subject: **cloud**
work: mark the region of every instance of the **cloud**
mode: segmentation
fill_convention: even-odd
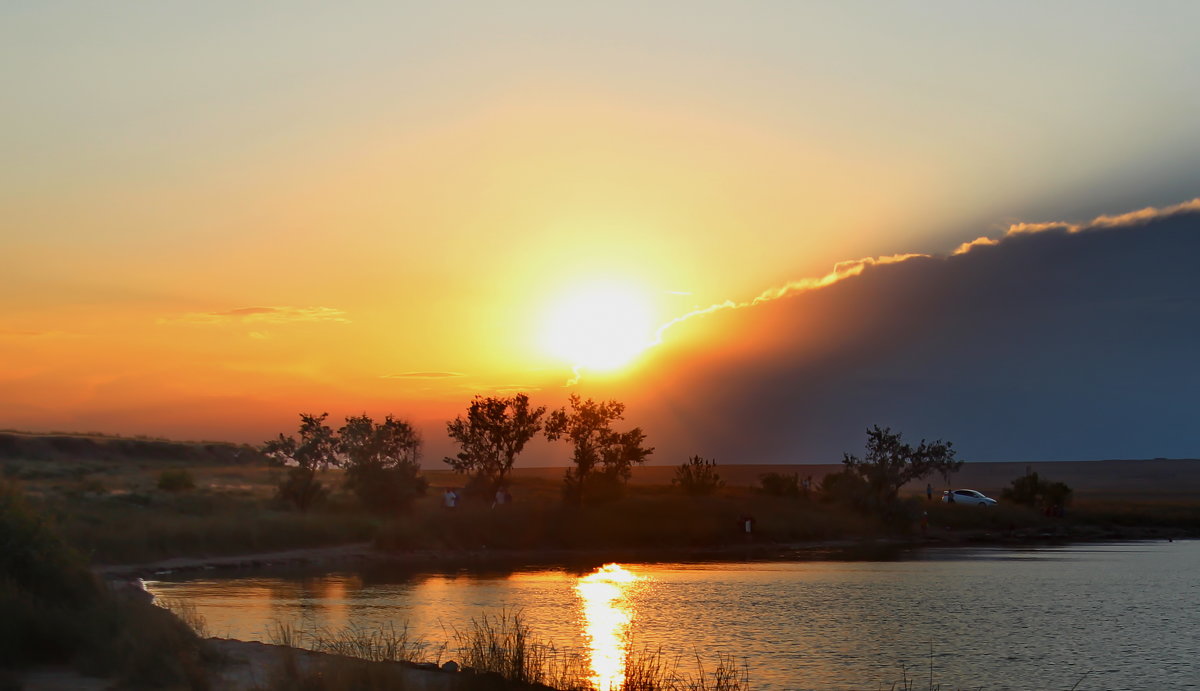
[[[346,323],[350,321],[343,310],[323,306],[309,307],[281,306],[261,307],[240,308],[222,312],[194,312],[172,317],[159,318],[156,323],[163,324],[209,325],[248,324],[283,325],[285,324],[322,322]]]
[[[1167,207],[1146,207],[1142,209],[1117,215],[1101,215],[1086,223],[1079,224],[1059,221],[1034,223],[1020,222],[1009,225],[1002,237],[1058,231],[1071,234],[1109,228],[1131,227],[1158,219],[1168,218],[1181,214],[1200,212],[1200,197],[1191,200]],[[992,238],[984,236],[961,245],[951,254],[956,255],[963,254],[978,247],[994,246],[999,243],[1001,238]]]
[[[416,371],[410,372],[381,375],[381,378],[392,379],[434,379],[455,378],[467,376],[463,373],[447,371]]]
[[[58,330],[32,330],[10,329],[0,329],[0,338],[11,339],[35,339],[68,338],[77,337],[81,334]]]
[[[685,321],[725,310],[746,308],[801,293],[827,287],[847,278],[859,275],[867,267],[893,264],[928,255],[911,253],[896,255],[864,258],[840,262],[827,274],[821,277],[798,279],[773,288],[768,289],[751,299],[738,302],[728,300],[690,311],[663,324],[656,331],[655,338],[648,346],[661,345],[668,330]],[[576,369],[574,378],[569,381],[567,385],[573,385],[580,380],[580,372]]]
[[[963,243],[956,248],[951,255],[958,255],[965,254],[975,248],[980,247],[992,246],[998,244],[999,240],[984,236],[982,236],[974,240]]]
[[[844,451],[857,452],[869,424],[891,425],[912,437],[950,438],[969,460],[1006,460],[1193,456],[1200,445],[1200,431],[1191,420],[1195,391],[1200,390],[1200,360],[1194,356],[1200,328],[1200,200],[1099,218],[1085,223],[1014,223],[998,238],[980,238],[945,256],[905,255],[843,262],[823,277],[794,281],[739,302],[727,301],[683,316],[660,330],[660,345],[648,352],[637,383],[580,381],[582,395],[612,396],[627,402],[630,419],[645,427],[664,460],[699,453],[731,462],[835,462]]]

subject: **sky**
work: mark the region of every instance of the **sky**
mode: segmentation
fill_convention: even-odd
[[[1029,376],[1025,425],[995,411],[1023,405],[1014,392],[988,389],[1021,362],[1058,362],[1028,342],[1012,353],[972,337],[959,349],[857,329],[878,301],[853,297],[874,286],[879,300],[904,292],[890,272],[926,270],[946,292],[902,307],[941,315],[948,340],[961,324],[1072,324],[1080,304],[1060,297],[1104,290],[1092,273],[974,311],[950,299],[953,292],[1013,285],[1024,264],[995,261],[1010,273],[972,275],[980,254],[954,251],[979,237],[1006,239],[988,251],[1017,257],[1011,228],[1058,222],[1083,229],[1099,217],[1160,210],[1116,228],[1149,243],[1167,222],[1188,226],[1189,211],[1166,211],[1200,196],[1200,42],[1193,40],[1200,7],[1190,2],[620,3],[112,3],[7,3],[0,8],[0,153],[0,428],[85,431],[255,442],[295,427],[298,412],[398,414],[423,428],[433,463],[445,452],[444,423],[477,395],[528,391],[536,402],[557,407],[573,392],[624,399],[630,423],[644,426],[661,464],[718,452],[730,462],[835,462],[870,424],[892,424],[911,435],[953,439],[966,457],[992,460],[1197,455],[1197,435],[1163,428],[1161,410],[1141,403],[1196,372],[1182,351],[1131,338],[1108,351],[1049,332],[1053,353],[1082,350],[1111,372],[1133,362],[1173,363],[1184,376],[1123,376],[1121,403],[1094,417],[1083,413],[1097,398],[1085,370],[1060,377]],[[896,386],[822,407],[787,398],[823,362],[827,398],[865,371],[935,380],[942,357],[989,363],[991,374],[901,400]],[[716,311],[832,276],[843,262],[911,254],[931,256],[871,267],[805,295]],[[1154,296],[1188,302],[1198,295],[1185,267],[1172,285],[1149,264],[1126,286],[1156,285]],[[1103,234],[1060,232],[1077,252]],[[970,399],[1001,417],[956,417]],[[1146,323],[1146,314],[1108,311],[1095,319]],[[813,343],[836,343],[844,356],[834,368]],[[1164,242],[1128,253],[1177,260]],[[1094,271],[1117,271],[1109,260],[1093,259]],[[832,337],[846,332],[890,347]],[[1173,250],[1196,249],[1184,231]],[[1095,435],[1117,423],[1122,438]]]

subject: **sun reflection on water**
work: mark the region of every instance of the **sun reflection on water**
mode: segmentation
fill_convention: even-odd
[[[628,597],[633,585],[642,578],[616,564],[608,564],[580,578],[575,589],[581,599],[585,637],[588,641],[593,685],[598,691],[615,691],[622,687],[626,654],[628,628],[635,613]]]

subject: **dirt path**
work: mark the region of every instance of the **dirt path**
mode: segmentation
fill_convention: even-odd
[[[179,557],[141,564],[123,565],[101,565],[94,567],[94,572],[107,579],[126,579],[167,574],[180,571],[200,571],[205,570],[257,568],[271,566],[293,566],[367,560],[384,556],[368,543],[355,544],[227,556],[189,557]]]

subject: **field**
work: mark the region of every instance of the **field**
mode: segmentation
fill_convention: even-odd
[[[215,442],[177,442],[84,435],[35,435],[0,433],[0,469],[52,516],[68,540],[96,563],[136,563],[181,556],[202,557],[367,542],[392,550],[468,550],[707,549],[745,541],[739,519],[754,516],[756,542],[785,544],[833,539],[915,537],[920,511],[930,512],[926,539],[965,539],[972,531],[1020,536],[1053,534],[1069,538],[1126,537],[1193,534],[1200,528],[1200,460],[1111,460],[1028,464],[1045,478],[1064,481],[1075,490],[1075,500],[1066,519],[1048,519],[1025,507],[1002,506],[985,514],[918,502],[926,489],[923,481],[904,489],[912,499],[900,514],[882,519],[811,500],[764,496],[755,491],[762,473],[793,473],[817,483],[837,465],[719,466],[725,485],[714,497],[688,497],[671,488],[674,467],[652,466],[636,468],[625,498],[612,505],[576,508],[561,503],[561,468],[516,468],[512,478],[513,504],[494,511],[488,502],[467,503],[450,513],[440,505],[443,487],[462,487],[464,479],[445,469],[426,469],[431,491],[404,514],[382,515],[365,512],[341,486],[340,470],[327,471],[321,479],[334,490],[327,502],[303,514],[274,499],[281,472],[251,447]],[[1026,472],[1027,463],[968,463],[952,480],[955,486],[975,488],[997,497],[1008,482]],[[930,479],[939,495],[943,480]]]

